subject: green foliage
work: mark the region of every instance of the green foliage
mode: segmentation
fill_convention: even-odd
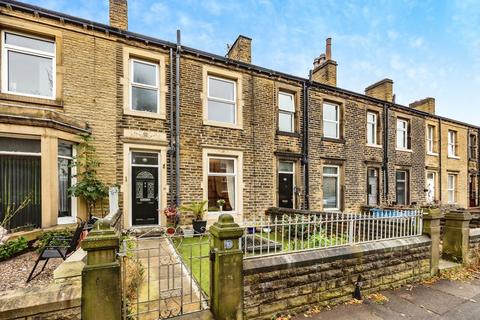
[[[195,215],[195,219],[198,220],[203,220],[204,214],[205,214],[207,210],[206,208],[207,200],[203,201],[194,201],[189,204],[190,205],[185,205],[181,206],[181,209],[187,211],[191,212]]]
[[[332,235],[327,235],[326,231],[323,230],[319,232],[318,231],[314,234],[310,236],[308,240],[310,245],[310,247],[318,247],[331,246],[344,244],[348,243],[347,239],[344,237]]]
[[[15,208],[14,204],[9,204],[7,205],[4,217],[2,221],[0,221],[0,227],[5,229],[9,229],[11,219],[20,212],[26,207],[27,207],[32,200],[32,194],[28,194],[19,205]]]
[[[77,173],[75,176],[77,179],[77,183],[68,189],[70,195],[84,199],[86,201],[89,215],[92,214],[96,204],[98,201],[103,206],[103,199],[108,196],[108,186],[99,179],[97,171],[101,164],[99,160],[97,159],[96,150],[92,143],[93,139],[91,135],[82,135],[82,141],[79,145],[79,153],[74,159],[72,165],[77,168]]]
[[[0,260],[4,260],[9,258],[13,256],[18,253],[22,252],[28,248],[28,242],[26,238],[24,237],[20,237],[16,239],[9,241],[6,243],[2,245],[0,245]]]
[[[42,234],[33,245],[37,252],[41,252],[47,245],[58,246],[68,246],[70,242],[69,240],[51,240],[57,238],[68,238],[73,236],[74,230],[70,229],[63,229],[61,230],[56,230],[48,231]]]

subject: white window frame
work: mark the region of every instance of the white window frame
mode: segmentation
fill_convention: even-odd
[[[336,135],[334,136],[330,136],[326,134],[325,125],[323,127],[323,136],[327,138],[338,139],[340,139],[340,105],[338,104],[333,103],[329,102],[324,102],[322,107],[323,119],[324,124],[326,122],[335,124],[336,128]],[[326,105],[330,106],[335,107],[336,113],[336,120],[325,119],[325,107]]]
[[[477,147],[478,149],[477,142],[477,136],[473,134],[469,134],[469,138],[468,149],[469,159],[473,160],[477,159],[477,152],[478,154]]]
[[[437,153],[435,151],[435,126],[429,124],[428,126],[427,124],[427,138],[426,136],[427,144],[427,154],[432,155],[437,155]]]
[[[447,199],[449,204],[456,204],[457,202],[457,196],[456,192],[457,182],[458,175],[456,174],[448,173],[447,176],[447,191],[448,199]],[[450,178],[453,178],[452,183],[453,181],[453,185],[450,184]]]
[[[397,149],[402,150],[410,150],[408,146],[408,141],[409,125],[409,121],[404,119],[397,118],[396,128],[396,132],[397,136],[396,139],[396,143]],[[403,134],[402,145],[399,145],[398,136],[399,134]],[[400,127],[401,123],[405,124],[404,128]]]
[[[367,145],[371,145],[376,146],[378,145],[378,114],[374,112],[368,110],[367,115]],[[369,121],[369,116],[373,116],[374,121]],[[372,132],[373,136],[372,136],[369,131],[372,130]],[[373,141],[369,140],[373,137]]]
[[[409,202],[410,188],[409,181],[410,179],[409,174],[410,174],[408,170],[396,170],[395,173],[395,199],[398,206],[398,198],[397,200],[398,190],[397,185],[399,181],[403,181],[403,182],[405,186],[404,191],[404,195],[405,203],[401,205],[409,205],[410,201]],[[403,180],[399,180],[397,177],[397,172],[403,172],[405,175]]]
[[[207,75],[207,105],[206,111],[207,113],[206,117],[209,122],[230,125],[237,125],[238,120],[237,99],[237,81],[226,78],[211,75]],[[232,123],[230,122],[214,120],[210,119],[208,114],[209,108],[209,101],[214,101],[232,104],[233,102],[234,108],[234,122]],[[233,94],[234,92],[233,100],[224,99],[210,96],[210,79],[214,79],[220,81],[231,83],[233,84]]]
[[[336,178],[337,183],[336,188],[337,192],[336,197],[336,204],[335,208],[325,208],[323,203],[323,199],[324,195],[323,194],[323,182],[322,185],[322,206],[324,211],[333,211],[340,210],[340,198],[341,194],[340,189],[340,166],[336,165],[326,165],[322,166],[322,180],[322,182],[324,177],[332,177]],[[336,168],[337,173],[335,174],[325,174],[323,170],[325,168]]]
[[[232,214],[236,214],[239,212],[238,205],[239,201],[238,200],[239,197],[238,192],[239,188],[238,187],[239,182],[238,181],[238,158],[233,156],[219,156],[212,154],[208,154],[207,157],[207,187],[206,185],[207,190],[206,195],[207,193],[207,207],[208,205],[208,178],[211,176],[218,176],[222,177],[233,176],[235,181],[234,186],[234,190],[235,202],[234,200],[235,209],[231,211],[224,211],[227,213]],[[220,173],[210,172],[210,159],[229,160],[234,160],[234,173]],[[219,214],[221,212],[214,212],[208,211],[209,215]]]
[[[448,130],[448,134],[447,132],[448,138],[448,157],[451,158],[458,158],[457,153],[457,132],[453,130]]]
[[[160,68],[158,63],[154,63],[134,58],[130,58],[130,64],[129,68],[130,72],[129,93],[130,97],[129,102],[129,107],[130,111],[137,113],[160,114],[160,89],[159,76]],[[153,112],[133,109],[133,87],[139,88],[143,89],[156,90],[157,94],[157,111]],[[156,67],[155,68],[155,76],[156,84],[155,86],[134,82],[134,62],[152,66]]]
[[[278,125],[279,131],[283,132],[287,132],[291,133],[295,132],[295,112],[296,108],[295,101],[295,95],[293,94],[282,91],[279,91],[278,96],[283,95],[292,97],[293,109],[295,111],[285,110],[287,109],[282,109],[280,105],[280,98],[278,97],[278,110],[279,108]],[[286,114],[290,116],[291,118],[290,130],[286,131],[280,129],[280,114]]]
[[[57,224],[67,224],[74,223],[76,222],[77,212],[77,197],[76,197],[72,195],[71,197],[72,215],[69,217],[58,217],[58,212],[57,215]],[[71,157],[67,156],[62,156],[57,154],[57,158],[65,159],[74,161],[73,160],[77,154],[77,150],[76,145],[72,144],[72,155]],[[72,174],[70,187],[76,184],[77,183],[76,174],[76,170],[77,170],[76,166],[72,166],[71,174]],[[58,171],[57,173],[57,180],[58,178]]]
[[[2,67],[1,77],[2,79],[2,92],[14,95],[53,100],[56,98],[56,44],[54,40],[49,39],[18,32],[14,32],[7,30],[1,30],[2,62],[1,60]],[[29,55],[39,57],[52,59],[52,96],[47,96],[37,95],[12,91],[8,91],[8,71],[9,67],[8,62],[8,52],[11,51]],[[12,45],[5,42],[5,33],[39,40],[53,43],[53,53],[33,49]]]

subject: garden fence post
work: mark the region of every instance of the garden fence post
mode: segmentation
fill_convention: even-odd
[[[219,218],[209,230],[212,236],[211,249],[211,310],[216,320],[232,320],[243,319],[243,253],[239,246],[240,239],[243,235],[244,230],[238,224],[234,223],[233,217],[228,214],[222,214]]]
[[[469,223],[472,218],[471,214],[463,209],[445,213],[445,223],[443,239],[443,257],[454,260],[462,263],[466,263],[468,259],[469,241]]]
[[[82,249],[87,252],[87,261],[82,273],[82,305],[81,310],[83,320],[92,320],[96,319],[109,320],[114,320],[121,319],[121,288],[120,265],[117,255],[119,249],[120,237],[110,225],[102,225],[101,221],[97,221],[94,226],[94,230],[90,232],[86,239],[82,241]]]
[[[428,235],[431,240],[430,265],[430,273],[432,277],[437,274],[439,270],[440,250],[440,221],[442,217],[441,210],[436,208],[432,209],[429,208],[424,210],[425,214],[423,217],[423,234]]]

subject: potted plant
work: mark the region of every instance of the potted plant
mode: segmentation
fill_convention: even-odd
[[[163,210],[163,212],[166,217],[167,223],[167,227],[166,232],[168,235],[172,235],[176,233],[176,227],[178,226],[180,219],[180,214],[178,210],[175,206],[172,205],[167,207]]]
[[[182,209],[193,213],[195,217],[192,223],[194,231],[197,234],[202,234],[205,232],[206,228],[207,221],[205,220],[204,219],[204,215],[206,211],[205,205],[206,205],[208,201],[194,201],[188,205],[184,206],[182,206]]]
[[[223,208],[225,204],[225,200],[223,199],[219,199],[218,201],[217,199],[217,204],[220,210],[221,213],[223,210]]]

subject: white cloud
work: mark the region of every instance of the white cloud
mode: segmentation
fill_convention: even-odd
[[[418,48],[422,46],[424,42],[424,39],[421,37],[416,37],[410,40],[410,46],[414,48]]]

